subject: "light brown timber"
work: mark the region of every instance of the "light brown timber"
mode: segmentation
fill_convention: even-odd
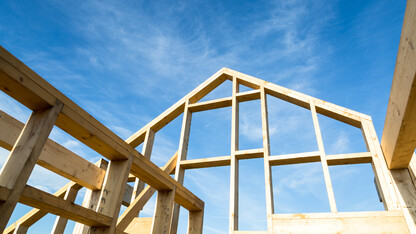
[[[239,84],[236,77],[232,77],[232,106],[231,129],[231,147],[230,170],[230,191],[229,224],[229,233],[231,233],[238,229],[238,219],[239,211],[238,207],[239,187],[239,162],[236,156],[236,152],[238,151],[239,147],[239,103],[237,100],[236,96],[239,91]]]
[[[392,169],[407,168],[415,150],[416,144],[416,62],[416,53],[415,49],[416,41],[416,0],[408,0],[405,13],[400,41],[391,89],[381,143],[382,148],[389,168]]]

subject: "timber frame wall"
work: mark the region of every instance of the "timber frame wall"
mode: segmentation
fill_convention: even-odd
[[[416,31],[416,0],[409,0],[407,7],[383,138],[381,148],[370,116],[365,115],[229,69],[223,68],[125,141],[124,141],[0,46],[0,89],[33,111],[27,123],[23,124],[6,113],[0,111],[0,146],[11,152],[1,171],[0,178],[0,229],[7,233],[26,233],[31,226],[48,213],[58,215],[51,232],[63,233],[68,219],[76,221],[74,233],[176,233],[179,215],[179,205],[189,210],[188,233],[202,233],[204,209],[204,202],[183,186],[185,171],[190,169],[223,166],[230,166],[230,186],[229,233],[249,233],[238,230],[238,188],[239,161],[254,158],[264,158],[265,197],[267,209],[267,230],[260,233],[416,233],[415,221],[416,217],[416,160],[412,156],[415,148],[414,141],[406,142],[406,138],[416,136],[414,115],[416,108],[413,104],[416,99],[415,82],[416,55],[413,47]],[[274,214],[271,167],[309,162],[321,162],[331,212],[302,214]],[[270,155],[270,149],[267,104],[268,96],[275,97],[309,110],[314,124],[318,151],[286,155]],[[337,212],[328,165],[372,163],[376,184],[386,211],[348,212]],[[232,114],[230,155],[201,159],[187,160],[187,155],[192,113],[231,106]],[[361,129],[367,148],[367,152],[332,155],[326,155],[317,116],[318,113]],[[260,99],[263,140],[263,148],[239,151],[239,103]],[[162,169],[150,161],[155,133],[183,113],[183,120],[178,150]],[[54,124],[110,161],[102,159],[93,164],[48,138]],[[72,181],[53,195],[26,184],[35,164],[39,165]],[[203,102],[198,101],[227,80],[232,81],[232,96]],[[18,201],[35,208],[13,224],[6,226]],[[157,199],[154,218],[138,218],[139,212],[157,190]],[[83,187],[88,189],[82,206],[74,204],[77,193]],[[239,85],[250,87],[253,91],[239,92]],[[127,206],[126,211],[118,217],[121,205]],[[143,143],[142,154],[134,148]],[[403,99],[401,87],[407,88]],[[134,181],[135,185],[131,187],[126,183]],[[405,115],[397,117],[396,111]]]

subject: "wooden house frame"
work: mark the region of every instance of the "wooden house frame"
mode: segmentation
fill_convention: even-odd
[[[239,160],[263,158],[264,170],[265,199],[267,214],[267,230],[253,233],[308,233],[312,230],[317,233],[415,233],[416,205],[415,175],[416,163],[412,157],[414,148],[405,154],[395,149],[402,144],[401,140],[415,133],[402,126],[416,123],[412,118],[416,112],[412,105],[416,93],[413,89],[415,77],[415,54],[412,44],[415,38],[416,0],[410,0],[407,7],[399,53],[391,97],[391,101],[395,99],[400,89],[394,88],[406,81],[411,83],[407,98],[401,99],[408,114],[396,121],[390,103],[385,129],[400,129],[393,137],[387,132],[383,133],[382,148],[377,137],[371,117],[262,80],[224,67],[126,140],[123,140],[3,48],[0,46],[0,89],[5,93],[33,111],[27,123],[23,124],[6,113],[0,111],[0,146],[11,152],[2,169],[0,176],[0,229],[7,233],[26,233],[28,228],[48,213],[57,215],[52,233],[63,233],[68,219],[76,221],[74,233],[177,233],[180,205],[189,211],[188,233],[203,233],[204,202],[183,186],[185,171],[190,169],[223,166],[230,166],[230,188],[229,233],[247,233],[238,229]],[[331,213],[274,214],[271,166],[321,162]],[[309,110],[312,118],[319,151],[285,155],[270,155],[267,99],[268,95]],[[385,211],[347,212],[338,213],[328,165],[371,163]],[[231,136],[230,155],[226,156],[187,160],[187,155],[192,113],[231,106]],[[326,155],[317,113],[361,129],[367,148],[366,152],[346,154]],[[239,150],[239,103],[260,99],[263,142],[263,147],[259,149]],[[150,161],[155,133],[182,114],[183,118],[178,150],[162,169]],[[102,159],[93,164],[48,138],[54,124],[61,129],[100,154],[109,161]],[[29,186],[27,182],[35,163],[70,180],[68,184],[54,194]],[[226,80],[232,81],[232,96],[208,101],[199,101]],[[153,218],[138,218],[139,212],[157,190],[157,199],[155,211]],[[18,202],[35,208],[14,223],[6,227],[13,211]],[[77,193],[83,187],[88,189],[82,206],[74,204]],[[253,91],[239,92],[239,85],[250,87]],[[122,204],[128,207],[119,218],[118,215]],[[405,71],[407,80],[403,81],[395,76],[402,76],[401,71]],[[143,148],[141,153],[134,149],[141,144]],[[126,183],[135,181],[134,188]],[[384,151],[388,154],[386,163]]]

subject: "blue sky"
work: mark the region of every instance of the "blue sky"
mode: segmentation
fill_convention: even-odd
[[[308,1],[304,0],[284,1],[83,1],[10,1],[0,0],[0,44],[121,137],[125,139],[189,92],[222,67],[227,67],[372,116],[379,138],[382,132],[405,8],[405,1]],[[273,167],[273,181],[276,213],[311,212],[328,212],[329,208],[320,163]],[[317,150],[312,123],[309,112],[269,97],[269,114],[271,137],[271,150],[273,155]],[[229,167],[187,171],[185,185],[206,202],[206,208],[204,233],[226,233],[228,225]],[[361,210],[383,210],[381,203],[377,202],[371,165],[329,167],[338,208],[342,211]],[[231,109],[194,113],[188,158],[198,158],[229,155]],[[261,159],[241,161],[240,184],[240,230],[265,230],[264,174]],[[319,115],[325,147],[328,154],[366,151],[365,146],[359,130]],[[261,126],[259,101],[241,104],[240,129],[240,149],[261,148]],[[181,120],[181,116],[156,134],[152,160],[162,166],[177,149]],[[52,193],[66,183],[64,179],[37,166],[28,183]],[[50,137],[94,163],[100,156],[55,127]],[[25,122],[30,112],[1,92],[0,109]],[[225,83],[203,100],[229,96],[231,92],[231,83]],[[50,215],[33,227],[32,232],[48,232],[55,216]],[[12,222],[31,208],[19,205],[12,217]],[[153,215],[154,197],[142,213],[146,216]],[[180,233],[184,233],[187,213],[182,210]],[[8,152],[0,148],[0,163],[3,164]]]

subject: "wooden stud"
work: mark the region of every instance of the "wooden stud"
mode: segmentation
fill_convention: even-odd
[[[189,212],[188,227],[188,234],[202,234],[203,228],[203,223],[204,211],[202,210],[200,211],[191,211]]]
[[[67,223],[68,221],[68,219],[60,216],[57,216],[53,227],[51,233],[56,234],[63,234]],[[75,201],[77,194],[79,190],[79,185],[75,184],[73,186],[69,186],[65,194],[64,199],[64,200],[68,201],[72,203]]]
[[[117,224],[117,230],[120,231],[124,231],[129,225],[133,220],[136,216],[137,217],[140,211],[156,191],[155,189],[149,186],[147,186],[135,199],[131,204],[123,213],[118,219]],[[175,170],[177,160],[178,152],[176,152],[166,164],[163,168],[163,170],[167,173],[169,173]]]
[[[265,185],[266,204],[267,216],[267,226],[269,233],[273,229],[272,216],[274,212],[273,188],[271,170],[271,166],[269,161],[270,153],[269,127],[268,118],[267,102],[267,98],[264,86],[262,85],[260,89],[261,93],[261,104],[262,126],[263,147],[264,161]]]
[[[145,139],[142,152],[145,157],[149,159],[151,158],[151,154],[152,152],[155,134],[155,132],[149,128],[147,132],[146,133]],[[131,202],[133,202],[137,196],[141,193],[145,186],[145,183],[141,180],[137,178],[136,177],[134,187],[131,199]]]
[[[321,134],[319,123],[317,115],[315,106],[314,101],[310,101],[310,108],[312,116],[318,146],[320,154],[321,164],[323,169],[323,173],[329,201],[331,212],[337,212],[336,204],[330,176],[325,152]]]
[[[188,149],[190,131],[191,125],[192,113],[189,109],[190,101],[186,99],[181,132],[179,146],[178,151],[178,155],[177,162],[175,170],[175,180],[182,185],[184,181],[185,171],[181,166],[181,161],[186,160]],[[175,203],[173,206],[173,212],[172,225],[170,230],[174,234],[176,234],[178,226],[180,209],[179,204]]]
[[[46,110],[34,111],[30,117],[26,125],[21,133],[1,171],[0,178],[0,186],[7,188],[11,190],[7,200],[0,202],[0,214],[2,214],[0,218],[0,230],[4,230],[11,215],[23,191],[31,173],[38,159],[46,141],[62,108],[62,104],[58,100],[53,107]]]
[[[174,203],[175,189],[171,191],[158,191],[158,195],[157,196],[155,212],[153,220],[152,229],[151,233],[154,234],[168,234],[172,233],[172,220]]]
[[[99,202],[96,211],[99,213],[112,217],[112,222],[111,226],[106,228],[96,227],[91,227],[91,232],[104,233],[114,233],[115,231],[117,219],[119,212],[121,204],[123,198],[129,172],[132,162],[132,156],[128,160],[118,161],[111,161],[106,172],[106,176],[104,181],[104,185],[100,195]]]
[[[238,211],[239,177],[239,163],[236,154],[239,148],[239,104],[237,100],[236,96],[239,91],[239,85],[236,77],[233,77],[232,103],[231,136],[231,150],[230,173],[230,199],[229,222],[229,234],[237,230],[238,230],[238,217],[239,213]]]
[[[373,125],[371,121],[366,119],[361,119],[362,127],[361,127],[368,151],[372,153],[372,165],[375,177],[380,191],[382,196],[383,204],[386,210],[395,210],[399,209],[400,205],[397,197],[395,191],[393,184],[393,180],[387,167],[386,161],[385,160]]]
[[[219,157],[215,157],[199,159],[187,160],[181,161],[181,167],[184,169],[190,169],[205,168],[223,166],[229,166],[231,162],[231,157],[229,156],[221,156]]]

